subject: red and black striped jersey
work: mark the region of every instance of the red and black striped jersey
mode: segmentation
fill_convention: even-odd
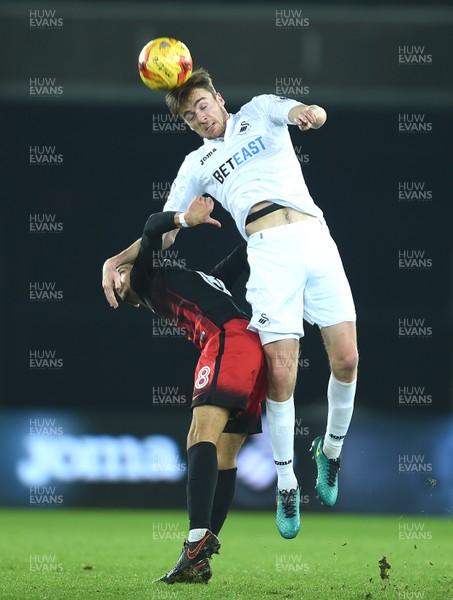
[[[168,211],[151,215],[148,219],[143,233],[140,250],[131,273],[131,287],[147,306],[160,317],[169,321],[183,331],[186,338],[194,343],[198,348],[202,347],[209,337],[228,321],[239,318],[248,319],[246,313],[241,309],[228,290],[242,273],[249,271],[245,244],[239,247],[213,269],[209,275],[202,272],[188,269],[181,265],[181,261],[169,257],[175,255],[162,250],[162,234],[175,229],[174,219],[175,211]]]

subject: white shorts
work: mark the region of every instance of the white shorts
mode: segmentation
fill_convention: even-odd
[[[255,233],[249,237],[247,250],[251,273],[247,285],[247,301],[252,305],[253,313],[249,328],[259,333],[263,345],[283,338],[301,338],[304,334],[303,321],[323,327],[349,321],[355,322],[356,314],[352,294],[337,247],[324,221],[314,217],[296,223],[279,226]]]

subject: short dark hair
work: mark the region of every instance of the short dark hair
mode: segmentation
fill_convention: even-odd
[[[124,302],[129,304],[135,306],[138,304],[142,304],[143,306],[143,302],[133,290],[129,287],[126,291],[122,293],[117,293]]]
[[[172,114],[176,116],[181,116],[180,112],[182,108],[187,102],[195,89],[200,88],[206,89],[214,98],[216,95],[216,91],[213,85],[212,79],[208,71],[203,68],[197,68],[192,74],[187,81],[180,86],[174,89],[167,94],[165,99],[167,106]]]
[[[115,289],[116,292],[121,299],[125,302],[134,306],[138,304],[144,304],[142,300],[134,291],[131,287],[129,279],[129,281],[126,288],[123,287],[119,290]],[[133,263],[125,263],[118,266],[117,269],[118,273],[122,267],[129,266],[133,266]]]

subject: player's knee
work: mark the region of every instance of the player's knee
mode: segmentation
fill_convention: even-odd
[[[274,364],[274,365],[268,367],[268,371],[269,397],[274,400],[279,401],[283,401],[289,398],[293,392],[295,384],[295,378],[291,370],[285,367],[280,367]]]
[[[331,362],[333,374],[336,375],[337,373],[339,379],[343,379],[345,377],[351,377],[355,376],[358,364],[358,351],[354,348],[352,348],[332,358]]]
[[[203,441],[210,441],[208,433],[205,427],[199,425],[197,426],[193,421],[187,437],[187,449],[194,445]]]

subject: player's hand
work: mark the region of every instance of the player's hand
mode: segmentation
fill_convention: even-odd
[[[210,224],[220,228],[221,224],[218,220],[214,219],[210,216],[214,206],[214,202],[211,197],[196,196],[192,201],[184,215],[185,221],[190,227],[205,223],[206,224]]]
[[[114,290],[121,290],[121,281],[120,276],[118,272],[111,259],[109,259],[104,263],[103,268],[102,285],[107,301],[112,308],[116,309],[119,305],[117,300],[115,296]]]
[[[307,108],[300,111],[294,118],[294,123],[298,126],[301,131],[306,131],[310,129],[316,129],[318,128],[316,115],[313,109]]]

